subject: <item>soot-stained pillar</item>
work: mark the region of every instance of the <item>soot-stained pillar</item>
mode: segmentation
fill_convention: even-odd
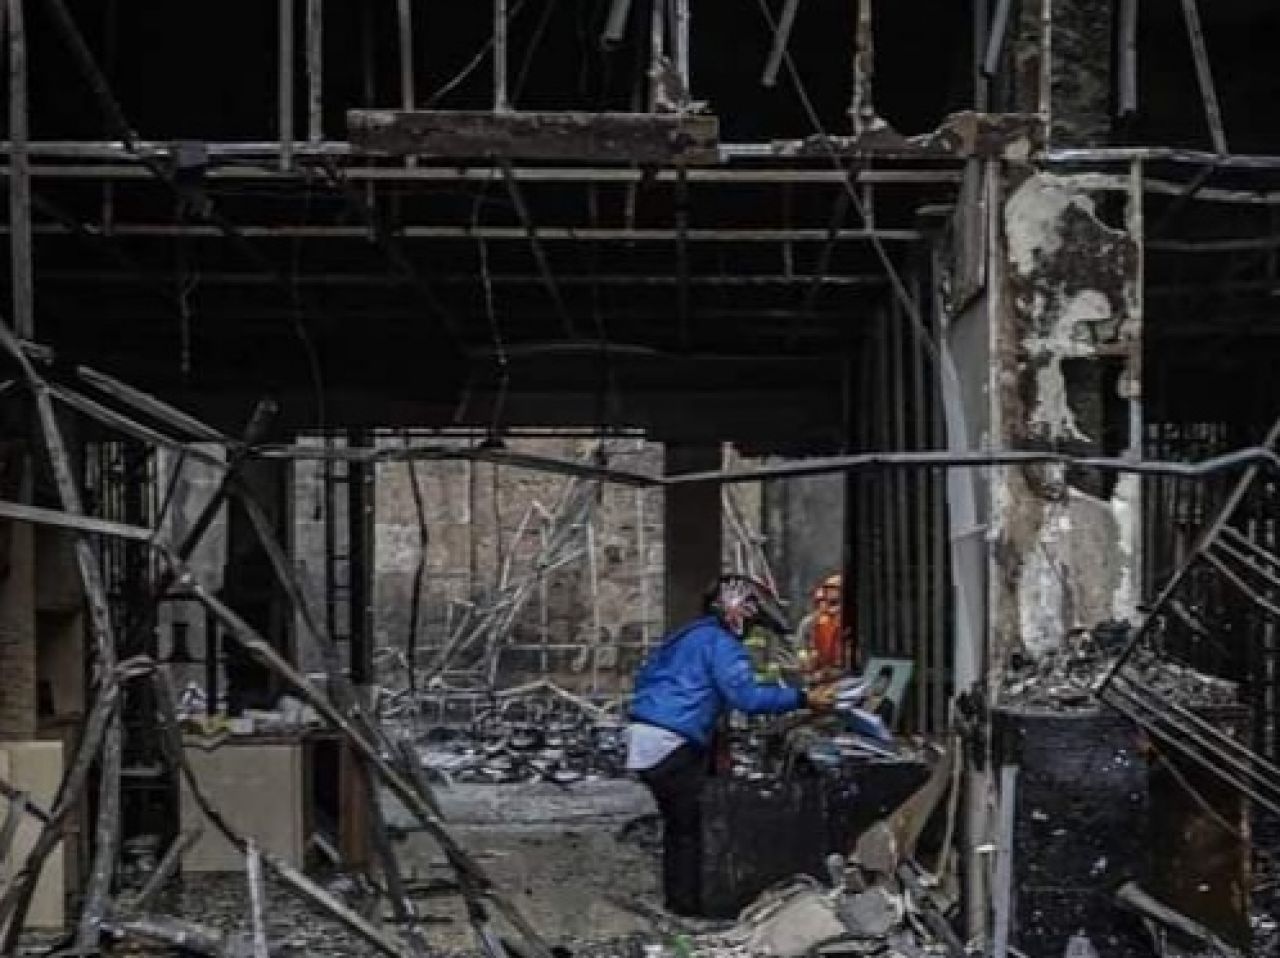
[[[719,485],[708,483],[667,488],[664,505],[665,617],[667,627],[671,628],[701,614],[703,592],[721,570],[721,491]],[[667,444],[665,470],[668,475],[715,470],[722,466],[722,451],[718,445],[702,446]]]
[[[248,517],[234,497],[229,503],[227,556],[222,598],[290,661],[293,657],[289,640],[290,618],[285,597],[278,585],[267,554],[260,544]],[[257,663],[233,642],[226,642],[225,649],[228,714],[238,715],[246,708],[270,708],[284,689],[270,671]],[[242,465],[242,481],[266,513],[280,541],[288,541],[282,533],[287,524],[286,492],[290,464],[281,461],[257,460]]]

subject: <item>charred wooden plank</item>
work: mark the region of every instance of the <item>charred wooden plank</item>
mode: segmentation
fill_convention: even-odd
[[[715,115],[696,114],[438,111],[351,110],[347,113],[349,138],[356,151],[398,156],[412,155],[457,158],[500,157],[504,159],[709,164],[718,162],[719,124]]]

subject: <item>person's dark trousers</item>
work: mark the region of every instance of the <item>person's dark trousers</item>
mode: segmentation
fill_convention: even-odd
[[[649,788],[654,796],[664,823],[663,854],[663,889],[666,908],[674,914],[685,916],[701,915],[701,794],[706,775],[706,754],[692,744],[686,743],[678,748],[653,768],[638,772],[638,776]]]

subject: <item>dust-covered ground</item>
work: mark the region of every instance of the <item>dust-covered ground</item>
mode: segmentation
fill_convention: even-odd
[[[658,906],[658,833],[652,805],[644,788],[629,782],[585,782],[578,786],[464,786],[439,792],[453,835],[479,863],[501,892],[551,946],[561,945],[579,956],[639,956],[642,940],[654,933],[653,922],[625,906],[632,902],[651,909]],[[461,896],[452,885],[453,875],[438,847],[392,804],[387,807],[392,838],[432,956],[474,955],[480,950]],[[265,923],[273,955],[341,958],[378,954],[377,949],[267,873]],[[251,916],[247,882],[243,874],[188,874],[172,881],[149,912],[177,917],[230,936],[233,952],[250,953]],[[316,883],[389,931],[396,928],[390,910],[346,875],[316,873]],[[42,954],[55,942],[47,935],[26,940],[24,953]],[[504,936],[509,929],[499,920],[495,925]],[[130,944],[127,954],[143,954]],[[172,954],[167,948],[146,954]]]

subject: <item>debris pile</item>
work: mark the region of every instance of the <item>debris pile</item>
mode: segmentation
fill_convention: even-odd
[[[546,723],[508,722],[491,719],[478,722],[466,729],[437,728],[430,731],[417,749],[424,768],[447,782],[503,784],[526,782],[549,782],[566,785],[585,780],[616,777],[624,775],[625,749],[624,726],[614,723],[563,720]]]
[[[953,904],[925,885],[926,876],[915,863],[904,861],[889,873],[879,873],[868,863],[852,862],[847,868],[841,856],[831,856],[832,886],[828,889],[809,877],[800,877],[767,893],[745,911],[731,928],[674,939],[674,947],[655,948],[656,955],[683,954],[704,958],[796,958],[835,948],[846,955],[876,955],[885,958],[923,958],[928,955],[964,956],[967,952],[946,923],[944,913]]]
[[[1107,623],[1090,633],[1082,630],[1069,635],[1059,647],[1035,660],[1017,660],[1006,675],[1002,696],[1003,703],[1014,707],[1071,711],[1097,709],[1100,704],[1098,693],[1115,664],[1119,651],[1115,637],[1119,630]],[[1206,707],[1237,704],[1239,700],[1237,683],[1210,676],[1146,651],[1140,651],[1128,659],[1125,668],[1126,678],[1165,700],[1187,706]]]

